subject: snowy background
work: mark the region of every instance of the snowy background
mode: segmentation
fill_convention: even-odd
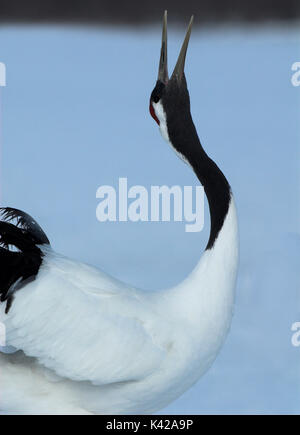
[[[7,65],[7,88],[1,88],[2,124],[1,203],[23,209],[34,216],[45,230],[54,248],[62,253],[97,266],[122,280],[146,289],[158,289],[175,285],[193,269],[206,244],[209,228],[207,212],[204,232],[196,234],[184,232],[184,223],[99,223],[96,219],[96,189],[103,184],[117,186],[119,177],[128,177],[128,185],[196,185],[197,181],[190,169],[179,160],[163,140],[148,113],[149,97],[156,80],[160,46],[160,28],[134,30],[19,26],[0,28],[0,61]],[[291,345],[291,324],[300,320],[299,151],[300,88],[291,86],[291,64],[300,60],[300,30],[294,25],[283,27],[269,25],[264,27],[194,29],[188,53],[186,72],[191,98],[193,116],[204,147],[220,166],[232,185],[239,213],[241,251],[235,314],[230,334],[214,366],[192,389],[161,412],[170,413],[300,413],[300,349]],[[173,67],[185,30],[171,28],[169,35],[169,69]]]

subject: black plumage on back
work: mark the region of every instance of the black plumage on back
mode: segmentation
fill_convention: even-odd
[[[35,279],[42,263],[43,254],[38,245],[50,244],[48,239],[44,232],[35,220],[30,216],[24,212],[13,208],[0,208],[0,302],[6,301],[6,314],[9,310],[13,300],[13,296],[16,291]]]
[[[0,208],[0,215],[4,221],[9,222],[16,221],[16,226],[23,229],[28,231],[31,236],[36,242],[38,244],[50,244],[50,243],[46,235],[42,229],[39,225],[31,216],[24,212],[17,209],[7,207],[5,208]]]

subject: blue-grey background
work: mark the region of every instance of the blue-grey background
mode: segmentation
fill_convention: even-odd
[[[133,29],[44,26],[24,26],[0,28],[0,61],[7,65],[7,88],[0,88],[2,117],[1,203],[25,210],[36,218],[45,230],[54,248],[62,253],[102,268],[118,278],[145,289],[158,289],[176,284],[191,271],[204,249],[209,229],[209,217],[206,212],[205,230],[197,234],[184,232],[184,223],[99,223],[96,219],[96,189],[103,184],[117,185],[119,177],[128,177],[128,185],[196,185],[197,181],[190,169],[179,160],[160,136],[157,126],[148,114],[149,97],[156,80],[160,43],[160,27]],[[269,24],[244,27],[225,26],[197,29],[193,32],[188,54],[186,72],[191,98],[193,116],[204,147],[228,177],[235,195],[239,217],[241,250],[235,314],[230,334],[223,349],[211,370],[189,391],[161,412],[170,413],[300,413],[300,349],[291,346],[291,324],[300,320],[299,153],[300,88],[291,86],[291,63],[300,60],[300,31],[296,24],[282,25]],[[169,63],[172,70],[184,33],[183,29],[171,28],[169,35]]]

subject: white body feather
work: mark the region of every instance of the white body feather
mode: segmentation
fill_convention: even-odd
[[[197,266],[186,280],[174,288],[158,292],[145,292],[131,288],[94,268],[68,259],[57,254],[49,248],[43,248],[45,256],[36,280],[15,293],[15,298],[8,314],[4,314],[5,304],[0,304],[0,321],[6,325],[7,344],[21,350],[13,354],[0,353],[0,413],[67,414],[100,414],[152,413],[164,407],[195,383],[214,361],[228,331],[233,311],[235,285],[238,257],[237,221],[234,202],[232,198],[227,216],[213,248],[204,252]]]

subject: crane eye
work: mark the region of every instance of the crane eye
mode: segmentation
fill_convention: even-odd
[[[162,98],[165,88],[165,84],[159,81],[157,81],[156,85],[152,92],[151,96],[151,100],[155,103],[159,103],[157,102]]]
[[[156,91],[156,90],[155,88],[151,95],[151,101],[155,102],[153,103],[158,103],[161,98],[161,94]]]

